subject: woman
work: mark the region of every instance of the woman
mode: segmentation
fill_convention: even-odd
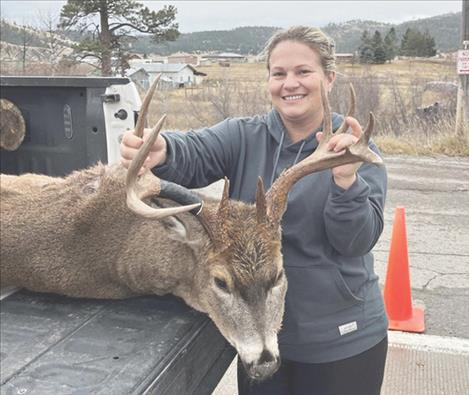
[[[267,394],[370,395],[379,394],[382,382],[387,349],[387,321],[370,251],[380,236],[383,225],[383,211],[387,181],[385,169],[366,164],[351,164],[308,175],[295,184],[289,193],[287,210],[282,220],[284,265],[288,281],[283,327],[279,335],[279,345],[282,364],[277,373],[269,380],[259,383],[250,383],[242,368],[238,368],[239,394]],[[230,195],[233,199],[254,202],[256,178],[260,175],[268,188],[282,171],[312,153],[320,141],[323,116],[320,94],[321,81],[329,93],[335,81],[335,59],[333,42],[318,29],[299,26],[276,33],[268,42],[265,50],[269,75],[268,83],[273,109],[267,114],[250,118],[228,119],[210,128],[188,133],[164,133],[159,136],[145,165],[161,177],[189,187],[201,187],[226,176],[230,179]],[[346,117],[351,133],[333,136],[328,146],[330,150],[339,151],[355,143],[362,132],[360,124],[353,117]],[[122,163],[127,167],[143,141],[129,131],[124,137],[121,146]],[[333,128],[338,128],[344,118],[333,113]],[[369,147],[377,153],[377,148],[371,143]]]

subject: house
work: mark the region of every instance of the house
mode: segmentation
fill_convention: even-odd
[[[214,62],[226,62],[243,63],[247,61],[247,57],[246,56],[234,53],[224,52],[226,53],[212,54],[207,54],[202,57],[204,60]]]
[[[202,80],[202,79],[206,74],[198,71],[191,65],[183,63],[166,64],[154,63],[143,63],[138,65],[134,64],[134,68],[139,69],[141,68],[149,74],[149,85],[153,82],[157,75],[161,74],[161,81],[166,86],[170,85],[174,88],[195,85],[199,84]]]
[[[354,63],[355,59],[354,53],[337,53],[335,54],[336,58],[336,62],[339,63]]]
[[[149,80],[150,82],[150,76],[148,72],[142,67],[141,67],[137,69],[130,68],[132,69],[126,69],[126,76],[139,87],[142,91],[146,91],[148,90],[150,85]]]
[[[137,59],[135,58],[128,61],[130,67],[134,69],[138,69],[142,64],[157,63],[167,63],[165,58],[159,57],[158,58],[158,59],[153,58],[149,58]]]
[[[197,55],[187,53],[183,52],[179,52],[171,55],[167,57],[167,63],[183,63],[192,65],[196,66],[199,65],[199,59]]]

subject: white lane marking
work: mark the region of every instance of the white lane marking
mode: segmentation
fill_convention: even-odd
[[[399,345],[408,346],[409,348],[421,351],[434,352],[438,352],[447,354],[464,355],[469,356],[469,339],[422,334],[407,333],[398,331],[388,331],[388,339],[390,345]]]

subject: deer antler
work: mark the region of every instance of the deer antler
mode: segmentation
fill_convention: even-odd
[[[341,165],[349,164],[363,161],[378,164],[382,164],[382,159],[368,147],[369,139],[374,126],[374,115],[370,112],[368,124],[365,131],[356,143],[343,151],[339,152],[329,151],[327,147],[329,140],[333,137],[331,111],[329,105],[328,99],[323,85],[321,83],[321,95],[324,115],[323,129],[323,136],[321,141],[315,151],[309,156],[290,168],[283,172],[271,187],[266,196],[267,206],[267,216],[269,220],[278,225],[286,209],[288,193],[291,187],[300,179],[308,174]],[[353,116],[355,109],[355,94],[352,86],[350,85],[351,102],[347,116]],[[344,133],[348,129],[344,119],[343,123],[336,133]]]
[[[200,208],[202,203],[198,197],[182,187],[168,182],[163,182],[151,173],[145,175],[146,184],[141,192],[137,191],[138,173],[149,153],[163,125],[166,115],[163,115],[151,132],[149,138],[141,147],[128,168],[126,179],[127,206],[137,214],[149,218],[162,218]],[[178,207],[155,209],[144,203],[141,199],[147,197],[157,195],[173,198],[174,194],[186,202],[194,203]],[[152,84],[143,101],[141,111],[136,125],[135,134],[141,138],[143,135],[144,125],[150,102],[153,95],[156,89],[160,76],[158,76]],[[174,201],[180,201],[176,197]]]
[[[204,207],[203,202],[200,197],[182,186],[158,178],[151,173],[145,174],[145,180],[140,184],[144,184],[141,193],[137,189],[138,173],[156,140],[165,120],[165,114],[153,129],[148,139],[141,147],[129,167],[126,180],[127,194],[127,204],[130,209],[139,215],[149,218],[161,218],[185,212],[192,211],[199,219],[214,243],[218,245],[223,245],[226,231],[222,226],[223,218],[227,216],[228,204],[228,181],[226,178],[223,197],[217,210],[212,207],[211,209]],[[159,75],[148,91],[143,101],[140,115],[137,122],[135,133],[139,138],[143,136],[145,119],[152,96],[156,88],[159,79]],[[156,196],[165,197],[181,204],[181,207],[155,209],[144,203],[141,199],[150,196]]]

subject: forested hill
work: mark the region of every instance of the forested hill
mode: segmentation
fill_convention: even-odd
[[[216,51],[217,52],[233,52],[243,54],[257,54],[262,51],[264,45],[273,32],[279,29],[275,27],[267,27],[258,26],[254,27],[240,27],[232,30],[210,31],[206,31],[182,34],[175,42],[168,42],[158,45],[153,44],[150,38],[139,38],[133,45],[133,50],[137,52],[152,52],[167,55],[176,52],[187,52],[191,53]]]
[[[370,21],[354,20],[342,23],[331,23],[321,28],[336,41],[337,52],[354,52],[360,44],[360,37],[364,30],[368,30],[372,34],[376,29],[385,34],[391,27],[395,27],[399,41],[408,28],[417,29],[423,33],[426,29],[435,39],[437,50],[444,52],[457,49],[459,44],[461,19],[461,13],[452,13],[434,17],[410,21],[399,24],[392,24]],[[213,51],[234,52],[244,54],[259,54],[270,35],[280,28],[274,27],[257,27],[242,27],[231,30],[219,31],[207,31],[183,34],[176,41],[157,45],[151,42],[150,38],[139,38],[133,47],[136,52],[155,52],[165,55],[179,51],[188,52],[202,52]]]
[[[145,53],[155,53],[163,55],[167,55],[178,51],[199,53],[204,52],[234,52],[242,54],[258,54],[263,48],[266,42],[273,32],[280,28],[272,27],[254,26],[256,27],[241,27],[231,30],[197,32],[182,34],[176,41],[159,44],[155,44],[150,37],[140,37],[132,42],[132,52]],[[373,34],[376,29],[385,34],[391,27],[395,28],[399,42],[408,27],[423,32],[427,30],[435,40],[437,50],[442,52],[456,50],[459,46],[461,22],[461,12],[405,22],[400,24],[390,24],[373,21],[354,20],[342,23],[331,23],[321,28],[336,41],[337,52],[354,52],[360,44],[360,39],[364,29]],[[21,31],[20,26],[13,26],[2,19],[1,34],[1,41],[16,44],[20,44],[27,40],[27,45],[42,46],[47,46],[46,42],[41,44],[42,37],[31,31]],[[67,35],[70,40],[77,41],[85,37],[70,31]],[[25,40],[25,33],[30,37]]]
[[[433,17],[410,21],[399,24],[391,24],[369,21],[354,20],[338,24],[329,24],[322,29],[336,41],[337,47],[337,52],[352,52],[356,50],[360,44],[361,33],[365,30],[372,34],[377,30],[385,34],[391,27],[395,28],[399,42],[408,28],[417,30],[423,33],[427,30],[435,40],[437,50],[442,52],[456,50],[459,46],[460,39],[461,13],[453,13]]]

